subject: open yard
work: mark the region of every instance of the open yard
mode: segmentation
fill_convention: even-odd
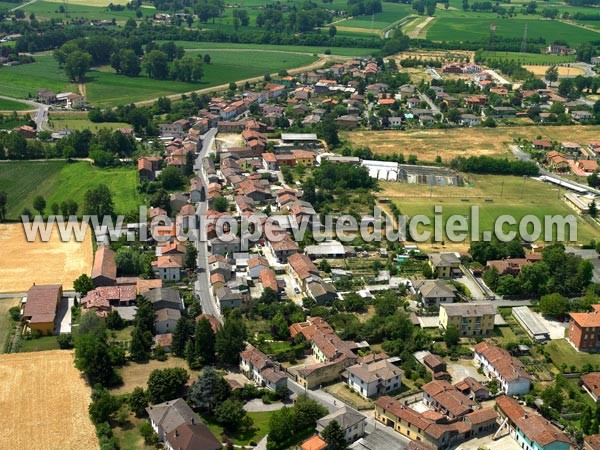
[[[219,439],[227,439],[233,442],[234,445],[248,445],[252,442],[258,443],[268,432],[269,426],[269,421],[272,414],[271,412],[248,412],[247,415],[253,420],[253,426],[247,429],[242,428],[242,429],[235,433],[230,435],[224,432],[223,427],[218,424],[214,421],[203,418],[208,427],[215,436]]]
[[[187,363],[184,359],[171,356],[164,362],[152,360],[146,363],[140,364],[132,362],[129,363],[119,370],[119,372],[123,379],[123,385],[110,391],[115,395],[130,393],[136,387],[141,387],[146,388],[149,375],[155,369],[161,369],[175,367],[181,367],[187,370],[192,380],[196,378],[199,373],[190,371]]]
[[[38,161],[13,161],[0,163],[0,190],[8,193],[7,218],[15,220],[19,218],[23,208],[27,207],[32,210],[33,199],[38,195],[42,195],[46,199],[48,213],[53,202],[60,203],[66,199],[74,199],[79,205],[79,215],[82,211],[84,197],[87,190],[100,184],[106,184],[112,192],[115,210],[119,214],[123,214],[136,211],[138,206],[144,203],[143,198],[137,190],[137,171],[132,167],[101,169],[93,166],[87,161],[69,163],[55,160],[49,161],[40,160]]]
[[[471,207],[479,206],[479,231],[493,231],[496,219],[502,215],[511,215],[518,223],[525,215],[532,215],[541,219],[545,216],[559,215],[564,216],[571,214],[577,216],[577,242],[586,243],[598,236],[598,229],[579,217],[559,199],[560,192],[552,186],[532,179],[508,176],[478,175],[468,174],[469,185],[462,187],[433,187],[393,182],[379,182],[382,190],[378,195],[395,203],[403,214],[411,217],[420,214],[426,215],[433,221],[435,206],[442,206],[443,223],[452,215],[466,216],[471,230]],[[468,243],[453,243],[448,241],[444,232],[445,248],[464,252],[468,247]],[[504,229],[519,230],[516,225]],[[427,230],[433,231],[432,225]]]
[[[77,242],[73,239],[69,242],[62,242],[56,229],[52,234],[49,242],[42,242],[38,240],[34,242],[27,242],[21,224],[0,224],[0,246],[5,257],[0,259],[0,292],[26,292],[34,282],[38,284],[62,284],[65,290],[70,290],[75,279],[83,273],[90,273],[93,260],[93,253],[91,239],[91,232],[87,231],[85,242]]]
[[[448,162],[458,156],[475,156],[480,155],[513,157],[507,145],[517,138],[532,140],[539,136],[555,141],[573,141],[585,144],[592,140],[596,139],[600,130],[600,126],[559,126],[553,127],[531,126],[517,126],[513,127],[481,128],[459,128],[443,130],[376,131],[361,131],[345,132],[341,134],[342,138],[357,146],[368,146],[376,154],[382,154],[403,153],[407,156],[414,153],[419,160],[433,162],[437,155],[441,156],[443,161]]]
[[[43,353],[9,354],[0,356],[0,410],[4,412],[0,418],[0,426],[3,431],[0,435],[0,448],[13,449],[76,450],[98,448],[98,443],[93,426],[88,415],[88,406],[90,402],[90,388],[85,382],[80,373],[73,365],[73,351],[52,351]]]
[[[492,59],[501,60],[513,60],[522,64],[539,65],[550,65],[566,63],[575,61],[575,56],[571,55],[561,55],[526,53],[491,51],[484,51],[483,56],[487,59],[494,60]]]
[[[49,115],[48,127],[55,131],[67,129],[72,130],[79,130],[88,129],[95,133],[96,132],[104,128],[114,130],[123,127],[129,128],[132,125],[121,122],[109,122],[95,123],[88,120],[88,112],[51,112]]]
[[[600,354],[595,354],[582,352],[578,352],[564,339],[559,340],[553,340],[547,343],[544,350],[549,353],[553,363],[560,369],[564,363],[568,367],[575,366],[577,370],[581,370],[584,365],[589,364],[593,365],[597,369],[600,365]]]

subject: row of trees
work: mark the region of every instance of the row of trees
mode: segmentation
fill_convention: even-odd
[[[450,167],[461,172],[505,175],[528,176],[536,176],[540,173],[536,164],[528,161],[514,160],[510,160],[506,158],[496,158],[483,155],[482,156],[460,157],[453,159],[450,163]]]

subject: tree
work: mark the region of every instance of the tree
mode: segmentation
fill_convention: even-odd
[[[209,321],[206,317],[202,317],[195,326],[194,341],[195,355],[204,364],[208,364],[214,362],[215,358],[215,342],[216,338]]]
[[[188,372],[184,369],[180,367],[173,367],[175,368],[156,369],[152,371],[148,379],[148,399],[151,403],[155,404],[178,398],[180,395],[184,386],[188,379]]]
[[[175,167],[170,166],[163,170],[160,176],[160,180],[162,185],[165,190],[172,190],[181,188],[183,185],[183,178],[180,171]]]
[[[248,417],[246,412],[243,407],[243,405],[239,400],[227,399],[215,408],[214,412],[216,420],[228,431],[234,431],[248,423]]]
[[[114,203],[112,197],[112,193],[106,184],[101,184],[93,188],[89,189],[84,196],[84,202],[83,211],[84,215],[96,216],[100,218],[104,216],[112,216],[114,212]]]
[[[33,208],[37,211],[39,215],[43,216],[45,208],[46,208],[46,202],[43,196],[39,195],[34,198],[33,203]]]
[[[459,331],[457,327],[453,325],[449,325],[446,330],[444,334],[444,340],[448,348],[452,348],[459,344],[460,338]]]
[[[584,409],[582,413],[581,412],[580,421],[581,429],[584,434],[585,435],[589,435],[591,432],[593,416],[593,414],[590,406],[589,405],[584,408]]]
[[[338,421],[332,420],[323,430],[321,433],[321,437],[328,443],[327,450],[346,450],[348,446],[345,436],[345,432],[341,427]]]
[[[209,54],[205,54],[203,57],[203,62],[208,65],[209,64],[211,63],[211,56]]]
[[[82,296],[84,296],[90,291],[94,289],[93,281],[90,276],[86,274],[82,274],[73,282],[73,286],[74,290]]]
[[[328,31],[330,39],[331,38],[335,37],[335,36],[337,32],[337,28],[333,25],[331,25]]]
[[[138,417],[142,417],[145,413],[145,409],[148,405],[148,396],[142,387],[137,386],[132,392],[129,397],[128,402],[132,412]]]
[[[91,333],[83,334],[80,332],[75,341],[75,367],[86,375],[92,384],[97,384],[107,387],[116,382],[118,378],[113,369],[109,352],[109,348],[105,337],[100,335]]]
[[[595,218],[596,218],[598,214],[597,207],[595,200],[592,200],[592,201],[589,206],[589,213],[590,217]]]
[[[105,330],[104,325],[100,320],[96,313],[92,311],[88,311],[81,316],[79,321],[78,334],[95,334],[101,336],[103,335]]]
[[[222,196],[215,198],[213,202],[213,209],[219,212],[226,212],[229,208],[229,204],[226,198]]]
[[[231,395],[231,389],[228,383],[211,367],[206,367],[189,389],[188,399],[192,407],[203,412],[212,413],[215,409],[217,405],[225,401]]]
[[[272,318],[272,323],[271,330],[274,338],[278,340],[285,340],[290,337],[289,326],[281,310]]]
[[[84,51],[77,50],[70,53],[66,58],[64,68],[67,77],[74,82],[80,83],[84,81],[85,75],[91,66],[92,64],[92,58],[90,54]]]
[[[245,341],[247,337],[247,330],[238,312],[234,311],[226,317],[223,326],[218,331],[216,335],[216,343],[215,347],[219,361],[225,364],[238,364],[239,354],[245,347]]]
[[[558,317],[564,317],[569,311],[569,302],[567,298],[557,293],[542,296],[539,304],[540,310],[543,314]]]
[[[133,50],[129,49],[122,49],[118,52],[114,53],[111,59],[111,66],[120,74],[130,77],[137,77],[141,71],[141,67],[140,60]]]
[[[0,221],[4,222],[5,220],[6,222],[6,215],[8,199],[8,194],[4,191],[0,191]]]
[[[196,248],[193,244],[188,243],[186,246],[186,251],[184,259],[184,267],[189,270],[195,270],[197,266],[197,258],[198,252]]]
[[[162,51],[158,50],[153,50],[145,55],[143,62],[143,66],[147,73],[150,78],[159,79],[165,79],[168,77],[169,73],[168,59],[167,54]]]
[[[124,328],[125,324],[125,322],[117,310],[113,310],[107,315],[106,320],[106,325],[108,329],[115,330],[119,330]]]
[[[173,335],[171,351],[175,356],[182,357],[184,356],[185,349],[187,342],[191,339],[194,332],[194,324],[193,320],[183,315],[178,321],[175,328]]]
[[[555,83],[558,79],[558,67],[554,65],[548,68],[545,73],[545,78],[549,83],[550,87],[554,81]]]
[[[105,389],[101,386],[95,386],[92,392],[91,398],[92,400],[88,408],[90,417],[93,423],[98,424],[109,421],[111,415],[117,411],[120,406],[120,402]]]
[[[152,335],[150,331],[145,331],[137,324],[132,331],[131,334],[132,337],[130,345],[130,355],[131,359],[137,362],[142,362],[148,360],[152,343]]]

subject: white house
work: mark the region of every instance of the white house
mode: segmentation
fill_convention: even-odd
[[[175,330],[177,322],[181,317],[181,313],[178,309],[164,308],[156,311],[155,316],[155,326],[156,334],[162,334],[171,333]]]
[[[498,382],[500,391],[510,396],[527,394],[530,390],[532,377],[525,369],[521,361],[511,356],[509,352],[499,347],[484,342],[475,345],[474,356],[474,360],[482,369],[485,375],[490,379],[495,378]]]
[[[354,442],[364,436],[365,432],[366,416],[355,410],[347,406],[345,406],[323,417],[317,421],[316,430],[320,435],[330,422],[335,421],[338,423],[344,432],[346,441],[350,443]]]
[[[368,363],[365,362],[348,367],[347,372],[347,383],[350,388],[365,398],[388,393],[396,390],[401,387],[401,383],[403,371],[385,359]]]
[[[287,377],[284,372],[279,369],[278,364],[274,363],[272,360],[259,350],[251,345],[248,345],[247,349],[240,353],[240,368],[243,374],[249,379],[259,385],[274,391],[283,388],[287,386]]]
[[[154,405],[146,408],[150,422],[154,431],[158,436],[161,441],[165,440],[166,435],[184,423],[192,424],[201,422],[198,417],[182,398],[177,399]]]

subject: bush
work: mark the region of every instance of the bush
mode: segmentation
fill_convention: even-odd
[[[59,344],[60,349],[70,349],[74,347],[74,343],[72,335],[69,333],[64,333],[66,334],[61,334],[57,336],[58,346]]]
[[[21,317],[20,307],[19,306],[16,306],[11,308],[10,307],[9,312],[10,316],[13,321],[16,322],[20,321]]]
[[[140,433],[144,439],[145,444],[151,446],[158,445],[159,439],[157,435],[154,431],[149,421],[145,420],[138,425],[138,429]]]

